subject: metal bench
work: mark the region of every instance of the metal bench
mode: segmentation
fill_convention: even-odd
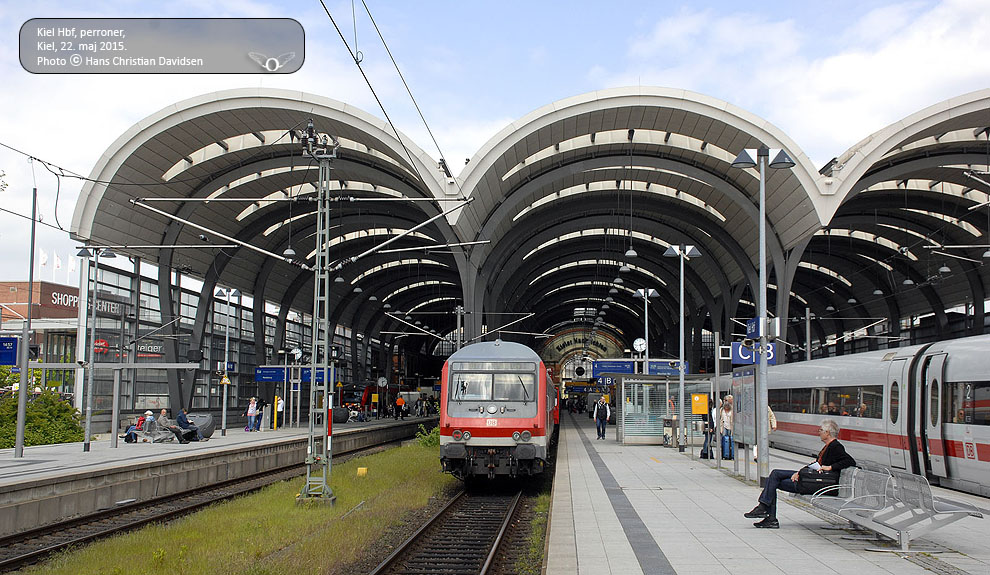
[[[873,518],[873,522],[895,534],[881,533],[898,541],[901,551],[907,551],[910,541],[944,526],[967,517],[983,518],[977,507],[959,502],[950,502],[935,497],[928,480],[924,477],[893,470],[894,484],[894,500],[889,508],[877,513]]]
[[[888,507],[888,497],[891,493],[891,483],[892,477],[889,473],[857,468],[847,468],[841,471],[838,485],[823,488],[811,496],[811,502],[813,506],[839,516],[855,524],[870,527],[872,515]]]
[[[878,551],[896,550],[908,553],[911,541],[934,530],[969,516],[983,518],[977,508],[967,504],[942,500],[935,497],[926,478],[908,473],[881,468],[869,469],[854,469],[847,478],[844,470],[838,485],[822,489],[811,497],[814,507],[833,513],[856,525],[898,542],[900,549],[868,549]]]

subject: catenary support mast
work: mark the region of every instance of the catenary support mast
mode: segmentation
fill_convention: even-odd
[[[331,445],[333,396],[332,387],[334,377],[331,353],[332,335],[329,321],[330,313],[329,234],[330,212],[329,190],[331,163],[335,157],[338,144],[335,139],[331,143],[327,135],[318,134],[311,119],[302,140],[303,154],[318,161],[319,169],[316,241],[314,272],[314,298],[312,318],[312,344],[311,351],[309,433],[306,463],[306,482],[299,496],[299,500],[316,500],[333,503],[335,498],[330,486],[332,449]]]

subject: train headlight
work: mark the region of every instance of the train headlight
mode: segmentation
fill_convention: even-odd
[[[515,431],[512,435],[513,440],[518,441],[516,442],[520,441],[521,437],[521,435],[519,431]]]
[[[487,407],[488,413],[493,414],[497,413],[498,409],[498,407],[494,405],[491,405]]]
[[[471,433],[468,431],[464,431],[462,435],[464,441],[468,441],[471,437]]]
[[[462,439],[462,435],[463,435],[461,430],[454,430],[452,433],[452,437],[455,441],[459,441]]]
[[[528,431],[523,431],[521,435],[523,441],[530,441],[531,437],[532,437],[531,433],[527,430]]]

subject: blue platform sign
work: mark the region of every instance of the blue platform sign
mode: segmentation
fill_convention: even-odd
[[[311,368],[303,368],[300,370],[301,380],[303,382],[311,382]],[[321,368],[317,368],[317,377],[316,379],[318,383],[322,383],[324,380],[324,370]],[[329,373],[329,368],[327,370]]]
[[[731,361],[733,365],[750,365],[758,363],[759,357],[755,349],[743,347],[740,342],[731,342]],[[767,361],[768,365],[776,365],[776,350],[775,343],[769,343],[768,348]]]
[[[659,361],[649,360],[649,375],[679,375],[678,365],[679,361],[677,360],[663,360]],[[690,373],[689,361],[685,360],[685,373]]]
[[[265,367],[255,367],[255,382],[283,382],[285,378],[285,368]]]
[[[11,366],[17,364],[17,359],[18,339],[13,337],[0,337],[0,365],[7,365]]]
[[[635,360],[594,360],[592,370],[592,377],[598,377],[604,373],[618,373],[631,374],[635,373]]]
[[[760,339],[759,318],[753,318],[746,321],[746,338],[751,339]]]

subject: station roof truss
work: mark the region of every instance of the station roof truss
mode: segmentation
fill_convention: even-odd
[[[84,185],[72,220],[72,237],[96,245],[203,244],[203,250],[140,249],[123,250],[169,269],[176,269],[307,313],[312,304],[312,273],[304,268],[315,260],[316,164],[301,155],[297,132],[308,121],[340,142],[331,177],[330,260],[346,261],[448,209],[442,201],[465,196],[473,202],[389,245],[400,252],[381,251],[343,267],[334,285],[335,319],[360,334],[400,328],[385,309],[452,312],[432,328],[443,335],[455,331],[454,305],[466,306],[465,333],[480,335],[486,315],[534,312],[514,330],[536,333],[599,329],[619,339],[642,335],[644,305],[636,290],[651,288],[661,293],[649,303],[651,348],[676,343],[679,259],[662,257],[670,245],[695,245],[703,256],[684,262],[688,328],[729,333],[737,330],[731,318],[754,313],[758,259],[759,171],[730,166],[739,151],[764,145],[788,151],[796,166],[766,173],[769,278],[768,307],[776,317],[802,316],[808,307],[819,322],[820,337],[853,331],[869,322],[841,318],[903,317],[934,314],[940,330],[947,325],[945,310],[968,304],[982,318],[988,275],[983,256],[990,245],[990,187],[990,89],[932,105],[870,135],[819,170],[793,140],[766,120],[724,101],[681,90],[641,87],[604,90],[557,101],[514,121],[489,140],[454,178],[447,175],[427,153],[384,121],[344,103],[314,95],[270,89],[220,91],[175,104],[134,125],[107,150]],[[291,263],[247,249],[214,249],[225,235],[280,255],[290,245],[298,255]],[[187,198],[211,201],[157,203],[172,219],[132,204],[136,198]],[[217,231],[215,238],[183,220]]]

